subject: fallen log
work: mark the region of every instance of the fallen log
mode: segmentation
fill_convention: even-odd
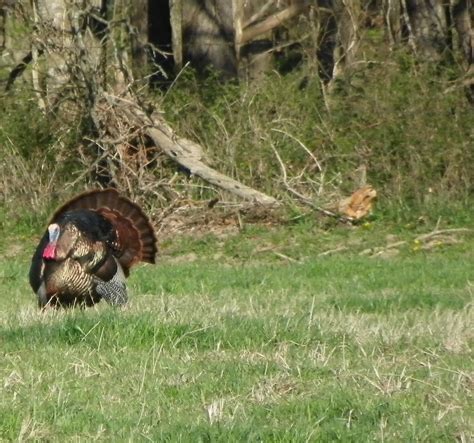
[[[121,108],[129,120],[134,122],[138,126],[143,128],[143,132],[169,157],[191,173],[190,174],[198,177],[209,183],[244,199],[266,206],[278,206],[279,202],[274,198],[243,184],[236,180],[217,171],[204,163],[202,159],[202,146],[188,139],[178,136],[162,117],[156,114],[148,115],[130,95],[126,98],[105,94],[108,101],[113,103]]]

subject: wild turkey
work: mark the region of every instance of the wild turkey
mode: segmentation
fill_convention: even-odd
[[[29,276],[30,284],[37,295],[39,306],[91,306],[103,299],[113,305],[124,305],[127,301],[125,279],[129,273],[129,268],[140,261],[154,263],[157,250],[154,231],[147,217],[138,205],[123,197],[114,188],[104,190],[95,190],[78,195],[58,209],[53,216],[33,256]]]

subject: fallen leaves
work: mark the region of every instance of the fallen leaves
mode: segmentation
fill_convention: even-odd
[[[370,185],[365,185],[357,190],[348,198],[342,200],[339,204],[338,210],[342,214],[354,220],[359,220],[371,213],[374,201],[377,195],[376,190]]]

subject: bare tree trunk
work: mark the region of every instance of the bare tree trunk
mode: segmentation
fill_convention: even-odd
[[[67,98],[69,82],[82,82],[86,99],[89,103],[93,102],[89,88],[92,83],[91,77],[96,76],[100,73],[101,55],[101,46],[89,28],[84,26],[87,7],[97,6],[100,2],[96,0],[32,0],[35,25],[35,35],[33,41],[32,55],[33,61],[33,79],[34,87],[38,94],[42,94],[46,111],[54,109]],[[85,69],[80,70],[76,69],[78,64]],[[40,58],[43,52],[45,56]]]
[[[183,67],[183,37],[182,33],[183,7],[182,0],[170,0],[170,20],[172,36],[172,50],[174,58],[174,64],[177,71]]]
[[[2,54],[5,49],[6,45],[6,30],[7,12],[6,7],[5,7],[0,4],[0,54]]]
[[[15,25],[14,22],[14,15],[15,13],[14,8],[17,0],[0,0],[0,68],[9,67],[19,63],[25,56],[25,50],[27,53],[29,49],[22,41],[22,44],[13,41],[11,34]]]
[[[460,46],[465,60],[467,76],[467,82],[465,86],[466,95],[471,104],[474,104],[474,27],[473,23],[474,19],[472,0],[457,0],[454,4],[452,10],[454,24],[458,33]]]
[[[234,30],[233,0],[186,0],[186,5],[183,9],[182,29],[183,41],[183,54],[185,61],[190,61],[192,65],[200,71],[204,71],[211,66],[217,69],[226,77],[235,77],[237,73],[237,61],[234,44],[235,39]]]
[[[319,67],[319,77],[323,84],[328,84],[333,77],[333,73],[336,61],[335,58],[335,52],[337,45],[337,30],[338,28],[335,9],[334,0],[319,0],[315,16],[315,19],[319,21],[319,33],[316,52],[316,56]]]
[[[402,33],[401,22],[401,7],[400,0],[383,0],[383,10],[384,20],[389,41],[390,45],[393,46],[401,42]]]
[[[43,90],[45,92],[43,96],[46,102],[44,106],[49,109],[52,103],[57,102],[59,92],[61,88],[68,80],[66,61],[64,57],[64,48],[72,46],[71,29],[66,10],[66,5],[64,0],[33,0],[35,11],[36,30],[37,34],[35,39],[40,45],[33,47],[33,61],[34,65],[33,74],[34,87],[38,92]],[[38,56],[40,50],[40,46],[48,47],[48,56],[47,67],[45,64],[41,65]],[[47,91],[47,93],[41,85],[42,83]]]
[[[354,63],[360,40],[359,31],[361,16],[360,0],[319,0],[316,18],[320,22],[318,27],[320,31],[320,36],[317,49],[317,57],[319,65],[319,76],[328,93],[332,90],[336,79],[343,73],[348,71]]]
[[[360,0],[339,0],[337,4],[338,34],[337,57],[333,77],[337,77],[339,73],[350,69],[355,61],[360,39],[359,30],[361,18]]]
[[[131,29],[131,44],[132,66],[135,76],[135,78],[141,78],[145,72],[148,64],[149,59],[147,53],[149,21],[149,13],[148,6],[149,0],[134,0],[129,3],[129,17]]]
[[[256,0],[252,1],[240,0],[234,0],[235,45],[235,49],[238,59],[239,77],[249,79],[254,79],[260,76],[264,72],[268,71],[271,65],[272,60],[272,56],[271,52],[273,31],[275,27],[281,25],[282,21],[278,19],[279,14],[274,14],[264,19],[266,13],[275,7],[275,1],[267,0]]]
[[[423,0],[404,0],[408,22],[407,26],[409,30],[415,50],[426,60],[433,61],[440,61],[443,57],[447,49],[449,49],[450,43],[448,36],[448,18],[442,0],[433,0],[429,1]]]
[[[459,40],[461,49],[468,67],[472,66],[474,62],[474,28],[473,23],[474,15],[472,1],[470,0],[456,0],[453,5],[453,18],[455,26],[459,36]]]

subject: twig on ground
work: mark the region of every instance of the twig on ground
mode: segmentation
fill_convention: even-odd
[[[434,238],[449,234],[456,234],[474,232],[474,229],[464,228],[438,229],[436,226],[435,230],[425,234],[419,235],[412,240],[404,240],[392,243],[385,246],[370,248],[368,248],[360,252],[359,255],[369,255],[373,257],[381,255],[388,251],[408,244],[412,242],[416,244],[423,244],[421,248],[424,249],[429,249],[440,244],[452,244],[458,242],[450,238],[438,243],[429,242],[429,240],[433,240]]]
[[[288,256],[282,253],[276,251],[272,251],[273,254],[281,258],[289,261],[293,263],[300,263],[300,261],[291,257]]]
[[[348,247],[345,246],[341,246],[339,247],[322,252],[318,254],[318,257],[321,257],[333,254],[339,252],[343,251],[348,250]]]
[[[450,228],[452,229],[447,229],[437,230],[437,229],[429,233],[418,236],[415,240],[421,241],[425,241],[434,237],[447,234],[465,233],[469,232],[473,232],[473,229],[465,228]]]

